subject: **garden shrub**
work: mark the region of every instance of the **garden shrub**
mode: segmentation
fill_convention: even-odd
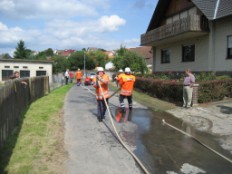
[[[183,87],[182,82],[180,82],[176,80],[168,80],[156,79],[150,78],[136,77],[135,88],[154,97],[167,101],[177,103],[182,102],[183,91]],[[198,98],[198,102],[201,103],[216,101],[222,100],[226,97],[232,97],[232,79],[230,78],[231,79],[219,80],[212,80],[201,82],[199,82]],[[204,75],[202,75],[202,77],[204,76],[204,78],[208,77]]]

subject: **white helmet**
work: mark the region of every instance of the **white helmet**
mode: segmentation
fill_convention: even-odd
[[[130,73],[131,71],[129,67],[126,67],[125,70],[126,73]]]
[[[123,72],[123,70],[121,69],[117,72]]]
[[[79,71],[80,71],[79,67],[78,70]]]
[[[102,67],[98,67],[97,70],[97,72],[104,71],[104,68]]]

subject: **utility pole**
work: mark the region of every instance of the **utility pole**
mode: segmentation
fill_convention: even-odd
[[[86,61],[85,58],[85,51],[84,53],[84,75],[86,78],[86,70],[85,65]]]

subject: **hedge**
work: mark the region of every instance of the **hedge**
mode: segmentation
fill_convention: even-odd
[[[149,95],[169,102],[178,103],[183,101],[182,97],[183,95],[183,87],[182,82],[175,80],[168,80],[156,79],[150,78],[136,77],[135,88],[140,91],[148,94]],[[232,79],[226,79],[224,80],[214,80],[202,82],[199,83],[198,100],[199,103],[203,103],[207,102],[218,101],[223,99],[226,97],[232,98]]]

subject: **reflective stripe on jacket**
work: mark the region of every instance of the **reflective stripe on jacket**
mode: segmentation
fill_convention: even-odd
[[[109,77],[105,74],[101,77],[103,80],[103,81],[102,83],[99,79],[98,82],[100,86],[101,84],[101,89],[99,85],[98,87],[97,81],[96,78],[97,80],[96,76],[93,80],[93,85],[96,89],[96,99],[99,100],[103,100],[103,95],[105,98],[109,98],[110,96],[108,87]]]
[[[134,76],[130,74],[123,74],[119,80],[119,83],[121,87],[120,94],[126,96],[131,96],[132,94],[133,89],[135,80],[135,76]]]

